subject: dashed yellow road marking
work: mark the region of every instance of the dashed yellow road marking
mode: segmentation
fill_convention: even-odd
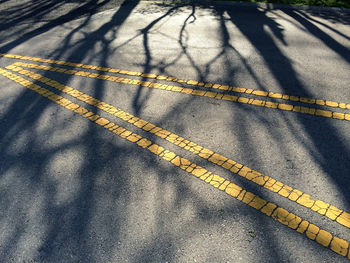
[[[308,194],[304,193],[270,177],[262,174],[250,168],[206,148],[164,129],[139,118],[118,108],[92,97],[82,92],[51,79],[12,64],[5,68],[15,71],[59,90],[100,109],[134,125],[135,126],[153,134],[193,153],[208,161],[224,168],[247,179],[252,182],[284,197],[331,219],[346,227],[350,228],[350,214],[331,205],[325,202],[311,198]]]
[[[244,203],[258,210],[267,216],[271,217],[278,222],[291,228],[322,245],[329,248],[338,254],[350,259],[349,242],[343,239],[337,237],[302,218],[271,202],[267,201],[218,175],[214,174],[206,169],[172,152],[153,142],[114,123],[109,120],[91,112],[77,104],[38,85],[6,70],[0,68],[0,74],[8,78],[62,106],[78,114],[83,117],[88,119],[129,141],[145,149],[187,172],[216,188]]]
[[[350,121],[350,114],[347,114],[325,110],[294,105],[280,103],[267,101],[244,97],[241,97],[209,91],[197,90],[189,88],[185,88],[158,83],[133,79],[122,78],[110,75],[101,74],[84,71],[73,70],[57,67],[42,65],[28,63],[16,62],[11,65],[10,68],[18,66],[37,69],[50,71],[86,77],[92,78],[96,78],[115,82],[147,87],[151,88],[171,91],[173,92],[189,94],[197,96],[202,96],[216,99],[229,101],[269,108],[277,109],[285,111],[288,111],[317,116],[342,120]]]
[[[283,100],[323,106],[346,109],[350,109],[350,103],[346,103],[330,101],[321,99],[307,98],[301,96],[297,96],[278,93],[260,90],[249,89],[238,87],[233,87],[226,85],[215,84],[209,83],[200,82],[193,80],[184,80],[169,76],[158,75],[150,73],[144,73],[99,66],[89,65],[84,64],[80,63],[69,62],[58,60],[45,59],[36,57],[23,56],[14,54],[8,54],[0,53],[0,56],[10,58],[48,63],[62,65],[66,66],[77,67],[101,71],[120,74],[124,75],[137,76],[150,79],[165,80],[171,82],[180,83],[184,83],[188,85],[193,86],[202,87],[210,89],[215,89],[225,91],[230,91],[238,93],[247,94],[251,94],[257,96],[266,97]],[[321,114],[316,116],[322,116]],[[350,115],[347,117],[350,118]]]

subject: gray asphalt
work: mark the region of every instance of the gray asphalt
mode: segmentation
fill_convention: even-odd
[[[5,78],[0,75],[0,262],[347,262],[345,258],[266,216],[131,143]],[[342,13],[249,7],[190,4],[184,5],[136,2],[121,5],[121,1],[5,1],[0,2],[0,52],[75,62],[171,76],[179,78],[350,103],[350,13]],[[350,122],[312,116],[135,86],[50,72],[39,71],[44,75],[75,88],[186,138],[315,197],[350,212]],[[350,230],[308,209],[259,187],[119,119],[95,109],[98,113],[127,128],[158,143],[294,213],[339,237],[350,241]],[[0,58],[0,68],[20,60]]]

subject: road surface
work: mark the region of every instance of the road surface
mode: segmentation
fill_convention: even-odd
[[[268,9],[255,6],[223,5],[168,5],[159,3],[104,1],[69,2],[61,5],[53,1],[40,1],[35,5],[30,2],[4,1],[0,4],[2,14],[0,32],[0,197],[0,261],[5,262],[346,262],[349,255],[350,227],[350,132],[350,13],[315,12],[292,9]]]

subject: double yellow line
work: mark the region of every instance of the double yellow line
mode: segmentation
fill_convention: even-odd
[[[305,234],[309,239],[314,240],[323,246],[328,247],[335,252],[350,259],[349,248],[349,242],[333,235],[328,231],[321,229],[317,226],[286,210],[269,201],[265,200],[222,177],[212,173],[204,168],[159,145],[108,120],[67,99],[7,70],[0,68],[0,74],[8,78],[62,106],[92,121],[119,136],[145,149],[198,178],[242,202],[252,207],[266,215],[287,226],[301,234]],[[45,77],[40,77],[38,80],[52,87],[56,86],[68,94],[76,98],[83,97],[93,105],[112,114],[117,117],[125,118],[132,123],[143,122],[139,118],[128,115],[123,111],[82,93],[78,94],[77,90]],[[23,74],[31,76],[35,79],[41,75],[31,72],[19,70]],[[148,131],[158,130],[153,134],[159,132],[158,127],[154,127]],[[146,123],[143,127],[150,123]]]
[[[350,214],[332,205],[320,200],[313,198],[309,195],[299,190],[287,185],[268,176],[266,176],[248,167],[238,163],[220,154],[208,149],[166,130],[138,118],[127,112],[123,112],[123,115],[116,116],[130,122],[136,126],[152,133],[170,142],[194,153],[205,159],[247,179],[265,188],[314,211],[331,219],[346,227],[350,228]],[[77,90],[65,87],[58,83],[40,75],[24,69],[20,66],[37,69],[46,70],[86,77],[97,78],[124,83],[139,85],[144,85],[163,89],[167,85],[156,83],[152,83],[144,81],[120,78],[113,76],[103,75],[84,71],[80,71],[49,66],[17,62],[7,67],[7,68],[18,72],[40,81],[69,94],[88,104],[95,105],[101,102]],[[114,70],[100,67],[73,63],[63,63],[81,67],[87,67],[95,69],[101,69],[113,71]],[[187,88],[181,88],[182,93]],[[180,88],[172,86],[171,89]],[[110,105],[107,107],[117,109]],[[230,96],[231,95],[225,95],[221,97]],[[107,110],[102,107],[101,110]]]
[[[251,169],[228,158],[196,144],[186,139],[121,110],[70,87],[36,73],[21,68],[26,67],[88,77],[97,78],[118,82],[170,90],[185,93],[221,99],[232,100],[232,95],[225,95],[218,93],[214,96],[208,95],[215,92],[208,92],[132,79],[119,78],[114,76],[49,66],[18,62],[6,67],[10,70],[15,71],[66,93],[82,101],[94,106],[130,123],[137,127],[150,132],[203,158],[222,167],[274,192],[313,210],[345,226],[350,228],[350,214],[322,201],[314,199],[299,190],[293,188]],[[169,151],[141,137],[94,114],[68,100],[8,71],[1,69],[1,74],[27,87],[65,107],[72,110],[121,136],[158,155],[205,181],[270,216],[296,230],[307,235],[310,239],[314,239],[323,245],[328,246],[337,253],[349,257],[348,252],[349,245],[347,241],[332,236],[329,232],[322,230],[293,214],[245,190],[225,179],[208,171]],[[130,75],[130,72],[121,72],[120,70],[67,62],[33,58],[21,56],[21,59],[35,60],[35,61],[79,67]],[[135,73],[134,75],[159,79],[159,76],[140,75]],[[280,108],[288,104],[277,104],[276,108]],[[340,119],[332,111],[332,117]],[[237,97],[237,103],[244,97]],[[344,114],[344,119],[348,121],[347,114]]]
[[[237,87],[232,87],[224,85],[200,82],[192,80],[183,80],[172,77],[153,74],[130,71],[111,68],[64,61],[47,59],[10,54],[4,54],[0,53],[2,57],[33,61],[80,68],[96,70],[102,72],[116,73],[124,75],[139,76],[145,79],[153,79],[169,81],[212,90],[220,90],[268,98],[284,100],[312,105],[317,105],[318,108],[282,103],[226,94],[219,92],[202,90],[151,82],[136,79],[122,78],[116,76],[75,70],[36,64],[22,63],[23,66],[68,74],[94,78],[99,78],[105,80],[158,89],[168,90],[169,91],[207,97],[216,99],[229,101],[263,107],[323,117],[350,121],[350,114],[322,109],[324,107],[329,107],[345,109],[350,109],[350,104],[320,99],[316,99],[270,92],[259,90],[248,89]],[[16,64],[21,65],[21,63]]]
[[[56,71],[63,73],[91,77],[101,77],[105,76],[94,73],[57,68],[49,66],[16,62],[6,68],[15,71],[53,87],[91,105],[99,107],[100,109],[110,113],[114,111],[118,111],[117,117],[131,123],[137,127],[150,132],[161,138],[166,140],[207,160],[228,170],[234,174],[237,174],[258,185],[278,194],[307,208],[331,219],[350,229],[350,214],[322,200],[318,200],[303,192],[263,174],[211,150],[197,144],[189,140],[139,118],[113,106],[100,101],[82,92],[62,84],[36,73],[24,69],[17,65],[38,69]],[[124,83],[120,78],[113,77],[113,80]],[[109,79],[113,76],[111,76],[105,79]],[[103,105],[107,105],[105,108]]]

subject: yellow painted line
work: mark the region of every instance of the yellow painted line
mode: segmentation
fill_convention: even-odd
[[[194,80],[182,80],[175,77],[159,75],[150,73],[146,73],[124,70],[114,68],[104,67],[92,65],[88,65],[80,63],[68,62],[59,60],[55,60],[11,54],[0,53],[0,57],[12,58],[16,59],[41,62],[83,68],[125,75],[136,76],[140,76],[144,78],[162,80],[178,83],[186,84],[192,86],[201,87],[211,89],[216,89],[224,91],[230,91],[238,93],[247,94],[258,96],[284,100],[288,101],[297,102],[314,105],[326,106],[335,108],[350,109],[350,103],[337,102],[321,99],[308,98],[300,96],[294,95],[289,95],[278,93],[271,92],[260,90],[249,89],[238,87],[233,87],[226,85],[207,83],[201,82]],[[300,109],[296,108],[296,111],[299,112],[311,114],[312,110],[304,109]],[[329,115],[326,113],[320,112],[318,116]],[[336,114],[340,119],[344,119],[342,115]]]
[[[291,228],[322,245],[329,248],[338,254],[350,259],[349,242],[336,236],[334,236],[329,232],[309,222],[279,206],[271,202],[267,201],[218,175],[214,174],[206,169],[172,152],[153,142],[114,123],[109,120],[91,112],[77,104],[32,82],[4,69],[0,68],[0,74],[43,96],[56,103],[90,120],[140,147],[145,149],[198,178],[216,188],[259,211],[267,216],[272,218],[278,222]]]
[[[42,65],[27,63],[17,62],[7,67],[17,68],[17,66],[31,68],[68,74],[92,78],[96,78],[115,82],[147,87],[151,88],[171,91],[173,92],[189,94],[197,96],[202,96],[216,99],[229,101],[263,107],[306,114],[310,115],[343,120],[350,121],[350,114],[347,114],[314,108],[293,105],[255,99],[230,95],[209,91],[198,90],[189,88],[185,88],[158,83],[133,79],[122,78],[110,75],[93,73],[86,71],[81,71],[68,69],[57,67]]]
[[[284,197],[331,219],[350,229],[350,214],[334,206],[323,201],[312,198],[311,196],[272,178],[264,175],[250,168],[228,158],[220,154],[210,150],[184,138],[135,116],[111,105],[101,101],[75,89],[51,79],[12,64],[6,68],[27,76],[61,91],[82,101],[96,107],[121,119],[127,121],[135,126],[153,134],[193,153],[208,161],[224,168],[235,174],[237,174],[252,182]]]

